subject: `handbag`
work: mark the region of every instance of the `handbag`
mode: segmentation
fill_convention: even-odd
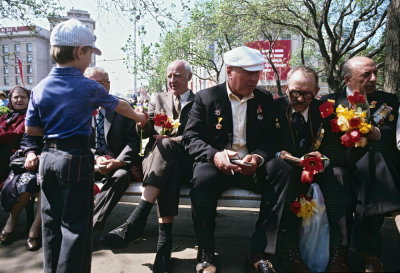
[[[329,224],[327,216],[324,198],[318,184],[312,183],[308,194],[316,203],[316,213],[312,215],[310,219],[303,220],[300,229],[300,240],[299,247],[301,256],[303,261],[307,266],[311,272],[324,272],[329,262]]]
[[[26,172],[26,170],[24,166],[26,158],[23,153],[22,150],[18,150],[10,157],[10,161],[9,165],[11,169],[12,170],[17,174],[19,174],[25,172]]]

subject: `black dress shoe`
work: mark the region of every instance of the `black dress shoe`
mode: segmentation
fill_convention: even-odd
[[[216,273],[217,269],[215,264],[215,260],[214,251],[202,249],[199,249],[197,255],[196,273]]]
[[[41,237],[36,237],[38,238],[28,238],[26,244],[27,250],[31,251],[35,251],[39,249],[40,249],[41,245]]]
[[[348,265],[347,256],[347,250],[345,247],[339,246],[332,246],[330,250],[330,260],[328,265],[325,271],[328,272],[349,272],[350,270]]]
[[[7,232],[4,230],[2,230],[0,234],[0,242],[4,245],[8,245],[12,243],[12,236],[13,232]]]
[[[142,238],[142,234],[135,231],[132,224],[125,222],[125,223],[99,238],[99,241],[107,247],[112,248],[122,248],[127,246],[141,239]]]
[[[251,270],[251,272],[256,273],[276,273],[276,270],[269,257],[267,254],[256,254],[249,258],[249,263]]]
[[[171,253],[161,253],[157,252],[153,266],[153,273],[168,273],[172,271],[170,271],[171,265]]]

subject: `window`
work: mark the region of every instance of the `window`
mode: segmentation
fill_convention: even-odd
[[[3,68],[4,74],[9,74],[9,70],[7,66],[4,66]]]
[[[20,85],[21,83],[20,77],[18,75],[17,77],[16,75],[15,80],[16,85]]]
[[[20,57],[16,55],[14,56],[15,64],[18,64],[18,60]]]
[[[9,64],[9,56],[8,55],[4,55],[3,58],[3,63],[5,64]]]
[[[4,45],[2,46],[3,50],[3,53],[8,53],[9,52],[8,45]]]
[[[20,74],[20,70],[18,65],[16,65],[15,68],[15,72],[16,74]]]
[[[29,84],[33,84],[33,77],[32,76],[28,76],[27,79],[27,83]]]
[[[33,73],[33,69],[32,65],[27,65],[27,73],[29,74]]]
[[[32,63],[32,57],[33,59],[32,54],[27,54],[27,61],[28,63]]]
[[[32,52],[32,43],[27,43],[26,46],[26,51],[28,52]]]
[[[14,51],[17,53],[21,52],[20,51],[20,44],[14,44]]]
[[[8,76],[5,76],[4,79],[4,85],[9,85],[9,80]]]

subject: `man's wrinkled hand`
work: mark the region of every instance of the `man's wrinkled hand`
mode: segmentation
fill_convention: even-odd
[[[247,154],[242,160],[244,162],[246,162],[250,164],[249,166],[245,165],[238,165],[241,169],[241,173],[244,175],[253,175],[256,171],[258,166],[258,162],[259,158],[256,156],[251,154]]]
[[[229,158],[233,158],[238,155],[237,154],[237,153],[232,151],[226,150],[224,150],[216,153],[213,158],[213,162],[218,169],[223,173],[227,175],[232,175],[236,172],[241,172],[241,167],[238,165],[232,164],[229,159]]]

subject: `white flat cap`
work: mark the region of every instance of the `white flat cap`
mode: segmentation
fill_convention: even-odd
[[[233,49],[229,51],[224,54],[224,60],[226,64],[230,66],[241,67],[248,71],[260,71],[264,69],[265,62],[265,58],[259,50],[253,49],[246,46],[242,46]]]
[[[101,51],[95,46],[95,42],[96,38],[92,32],[88,27],[78,20],[74,19],[70,19],[60,23],[55,26],[52,31],[50,37],[50,46],[71,46],[75,47],[84,46],[89,46],[93,48],[93,52],[97,55],[102,55]]]

